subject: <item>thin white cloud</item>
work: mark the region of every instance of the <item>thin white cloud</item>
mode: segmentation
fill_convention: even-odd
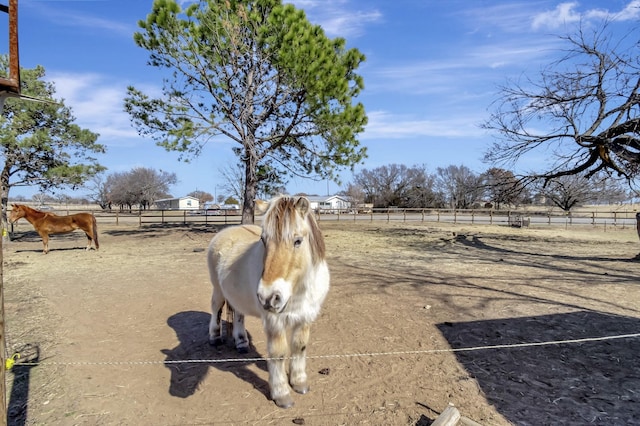
[[[619,11],[612,11],[607,9],[597,8],[588,9],[584,11],[579,10],[580,3],[575,1],[571,2],[566,2],[558,4],[555,9],[536,14],[532,21],[532,28],[537,30],[542,28],[551,29],[556,29],[568,24],[572,24],[580,22],[588,22],[592,20],[599,20],[622,21],[638,20],[640,17],[640,0],[632,0]]]
[[[55,84],[56,92],[56,97],[64,99],[64,104],[71,109],[78,125],[100,134],[100,142],[110,144],[130,144],[132,139],[139,139],[137,132],[132,128],[128,114],[123,110],[123,101],[126,94],[126,88],[121,83],[117,84],[107,77],[97,74],[59,73],[52,72],[47,75],[47,79]]]
[[[383,17],[382,13],[378,10],[373,8],[361,9],[355,9],[349,0],[292,0],[287,2],[292,4],[296,7],[305,11],[308,19],[312,22],[321,26],[329,37],[356,37],[362,34],[366,25],[373,23],[380,22]]]
[[[533,29],[548,28],[555,29],[567,24],[575,23],[581,21],[581,14],[575,10],[578,6],[578,2],[569,2],[557,5],[555,9],[537,14],[532,20],[532,24]]]
[[[83,13],[79,13],[70,9],[59,6],[58,2],[54,2],[57,7],[52,7],[43,1],[28,1],[24,3],[24,7],[30,7],[29,13],[36,13],[47,18],[48,20],[56,25],[86,28],[92,30],[100,30],[110,35],[115,35],[131,37],[133,33],[138,30],[135,22],[127,23],[115,20],[108,19],[98,16]]]
[[[478,117],[471,117],[460,114],[448,119],[423,119],[393,114],[383,111],[367,112],[368,119],[368,123],[362,137],[363,140],[381,139],[415,139],[416,137],[469,138],[480,137],[484,135],[484,130],[480,129],[476,124],[480,121]]]
[[[389,66],[377,67],[371,70],[366,69],[365,81],[366,89],[378,92],[399,92],[412,95],[455,94],[456,99],[462,99],[464,92],[477,93],[479,88],[498,83],[495,75],[500,75],[504,78],[511,73],[522,73],[523,64],[535,64],[545,62],[554,52],[559,39],[546,37],[537,39],[517,40],[490,39],[483,43],[459,48],[449,57],[428,59]],[[499,74],[495,71],[499,68]]]
[[[637,21],[640,17],[640,0],[633,0],[618,13],[613,15],[613,20],[620,21]]]
[[[480,36],[493,37],[494,34],[504,32],[512,34],[522,33],[528,29],[531,18],[537,11],[535,2],[527,1],[521,1],[519,2],[501,2],[483,7],[471,6],[475,3],[469,2],[470,8],[461,8],[457,13],[466,18],[465,24],[471,28],[469,34],[476,34]]]

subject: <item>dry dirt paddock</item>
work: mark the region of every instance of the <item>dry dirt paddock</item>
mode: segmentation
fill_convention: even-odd
[[[429,425],[451,402],[464,416],[483,425],[640,425],[640,261],[636,259],[640,246],[635,229],[593,228],[516,229],[484,225],[320,222],[327,244],[333,285],[321,316],[312,328],[308,365],[311,393],[294,396],[295,406],[287,411],[277,408],[268,398],[265,339],[257,318],[246,321],[253,345],[249,354],[240,356],[230,347],[212,348],[207,343],[210,292],[204,251],[215,229],[202,227],[149,227],[102,225],[99,251],[85,252],[85,236],[81,232],[51,238],[49,255],[43,255],[41,242],[28,223],[20,223],[18,238],[4,247],[4,285],[7,351],[22,354],[13,370],[6,373],[10,425],[288,425]]]

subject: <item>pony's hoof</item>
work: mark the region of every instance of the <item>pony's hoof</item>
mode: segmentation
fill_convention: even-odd
[[[286,395],[280,398],[275,398],[274,401],[277,406],[281,408],[286,409],[290,408],[294,406],[294,402],[290,395]]]
[[[217,336],[218,337],[210,338],[209,339],[209,344],[212,346],[220,346],[224,344],[225,342],[224,338]]]
[[[304,394],[308,393],[310,389],[308,385],[306,384],[303,384],[299,385],[292,385],[292,389],[296,392],[300,394]]]

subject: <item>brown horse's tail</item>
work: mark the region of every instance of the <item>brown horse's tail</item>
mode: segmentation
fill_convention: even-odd
[[[93,232],[93,238],[96,250],[100,249],[99,248],[98,234],[98,230],[97,221],[95,215],[92,214]]]

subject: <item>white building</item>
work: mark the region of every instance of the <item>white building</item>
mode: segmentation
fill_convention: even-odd
[[[176,198],[169,198],[156,200],[155,203],[158,209],[167,210],[197,210],[201,207],[198,199],[194,197],[188,196],[184,197]]]
[[[345,197],[337,195],[333,195],[331,196],[307,196],[307,198],[310,202],[311,209],[320,211],[326,213],[332,213],[345,212],[351,209],[351,202]]]

